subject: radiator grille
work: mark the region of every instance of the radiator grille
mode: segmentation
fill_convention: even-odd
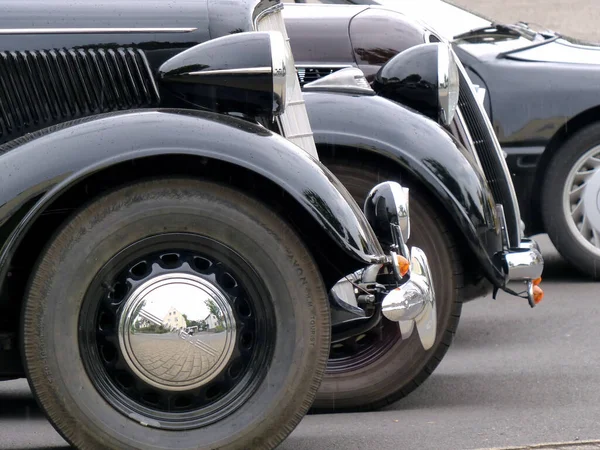
[[[311,67],[298,67],[298,76],[301,87],[305,86],[304,85],[322,78],[331,74],[342,68],[340,67],[317,67],[319,68]]]
[[[60,49],[41,51],[0,52],[0,144],[17,137],[58,123],[100,113],[159,105],[159,93],[144,53],[140,50],[131,48],[96,48],[92,49]]]
[[[478,104],[476,99],[471,90],[469,83],[462,72],[460,72],[460,79],[459,106],[470,134],[495,202],[503,205],[506,218],[510,242],[517,244],[520,240],[520,218],[516,214],[518,208],[511,193],[510,180],[510,175],[505,172],[493,139],[482,115],[484,114]]]

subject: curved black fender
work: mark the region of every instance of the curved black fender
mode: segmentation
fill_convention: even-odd
[[[495,253],[502,250],[502,241],[497,227],[493,200],[483,173],[477,167],[468,151],[443,128],[430,119],[397,103],[378,96],[349,94],[329,92],[306,92],[304,96],[316,142],[320,153],[328,147],[332,149],[334,157],[344,157],[344,149],[361,150],[361,158],[368,159],[371,154],[378,154],[397,164],[401,171],[420,183],[444,206],[462,234],[486,274],[495,285],[502,286],[505,281],[500,268],[494,265],[492,258]]]
[[[328,169],[297,146],[260,126],[235,118],[208,112],[180,110],[136,110],[92,117],[40,131],[0,147],[0,235],[5,237],[0,253],[0,280],[4,280],[12,257],[24,235],[39,216],[61,194],[93,174],[120,163],[157,155],[193,155],[201,158],[218,160],[241,167],[269,180],[293,197],[326,233],[331,242],[352,259],[345,263],[358,267],[383,261],[385,256],[372,230],[358,206],[347,191]]]

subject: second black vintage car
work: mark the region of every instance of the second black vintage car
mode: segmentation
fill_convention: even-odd
[[[332,339],[332,325],[343,326],[346,338],[363,330],[347,321],[357,316],[385,317],[428,348],[436,338],[434,293],[427,258],[419,248],[407,248],[410,225],[407,189],[394,182],[381,182],[370,191],[362,212],[345,188],[318,159],[278,0],[68,1],[7,1],[0,5],[0,380],[26,376],[37,400],[58,432],[75,448],[140,449],[273,449],[295,428],[312,403],[326,367]],[[349,293],[341,279],[353,282]]]
[[[489,121],[460,62],[451,48],[424,26],[408,17],[380,7],[288,4],[284,13],[320,158],[340,179],[359,203],[366,198],[372,186],[383,180],[395,180],[410,188],[412,225],[409,242],[422,248],[429,256],[436,294],[438,337],[432,349],[423,348],[416,340],[401,340],[402,330],[385,319],[378,323],[365,323],[364,334],[334,342],[326,374],[314,405],[314,410],[370,409],[385,405],[408,394],[427,379],[445,355],[458,325],[462,302],[501,289],[527,298],[532,306],[541,300],[542,291],[537,284],[541,273],[542,259],[535,242],[522,238],[519,207],[507,166]],[[507,284],[512,280],[524,280],[525,284],[513,289]]]
[[[399,12],[424,21],[444,39],[452,44],[473,82],[479,85],[485,107],[507,158],[523,214],[527,236],[547,232],[558,250],[573,266],[595,279],[600,280],[600,45],[577,40],[539,25],[523,23],[501,23],[442,0],[336,0],[336,3],[379,4],[390,10]]]

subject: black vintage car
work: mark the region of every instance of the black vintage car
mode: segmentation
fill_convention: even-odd
[[[425,348],[431,348],[436,337],[436,309],[431,274],[425,253],[406,244],[410,229],[408,191],[395,181],[375,185],[364,203],[364,215],[342,184],[318,159],[278,0],[50,1],[4,0],[0,10],[0,380],[26,376],[47,417],[66,440],[78,448],[271,449],[286,438],[310,407],[323,375],[334,336],[349,338],[364,331],[364,319],[377,322],[383,317]]]
[[[528,235],[546,232],[560,253],[575,267],[595,279],[600,279],[600,46],[568,37],[538,25],[523,23],[501,23],[441,0],[336,0],[336,3],[378,4],[424,21],[453,46],[473,82],[480,86],[485,107],[503,149],[507,154],[507,162],[513,177]]]
[[[371,187],[382,180],[400,181],[411,191],[411,233],[409,242],[420,247],[428,254],[436,293],[438,339],[429,351],[411,340],[401,341],[397,327],[385,322],[333,347],[326,374],[313,408],[317,410],[333,410],[377,408],[405,396],[426,380],[445,355],[458,325],[462,303],[500,289],[527,297],[533,306],[541,291],[532,281],[521,287],[508,287],[509,269],[517,261],[542,262],[535,242],[522,238],[519,206],[504,157],[489,121],[464,68],[450,47],[426,26],[406,16],[381,7],[297,4],[290,0],[284,14],[320,158],[340,179],[360,204],[367,195]],[[347,90],[358,79],[362,90]],[[434,126],[423,121],[424,116],[437,122]]]

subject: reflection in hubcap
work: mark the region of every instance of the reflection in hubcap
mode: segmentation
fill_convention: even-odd
[[[201,277],[184,273],[170,273],[150,279],[134,290],[126,301],[120,316],[118,325],[119,343],[124,358],[131,370],[150,385],[170,391],[190,390],[204,385],[218,375],[228,363],[234,351],[236,339],[236,321],[226,298],[216,287]]]
[[[592,252],[600,256],[600,146],[587,151],[575,164],[568,174],[564,190],[563,205],[569,227],[577,239]]]

